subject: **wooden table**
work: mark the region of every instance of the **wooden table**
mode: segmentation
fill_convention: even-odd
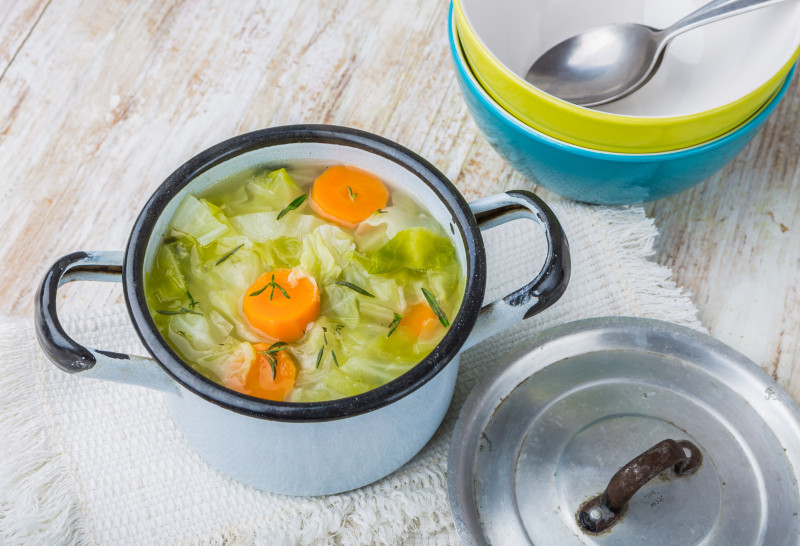
[[[0,0],[0,193],[3,213],[0,217],[1,312],[16,315],[31,315],[34,289],[46,267],[58,256],[76,250],[122,249],[134,219],[148,196],[174,168],[202,149],[231,136],[264,127],[295,123],[330,123],[357,127],[386,136],[416,151],[438,166],[469,199],[512,187],[534,188],[533,184],[511,170],[488,145],[471,120],[456,85],[447,46],[447,0],[242,1]],[[678,196],[645,205],[660,230],[655,260],[673,269],[675,281],[691,292],[702,321],[711,334],[756,360],[800,401],[800,87],[796,80],[766,127],[734,161],[710,180]],[[61,310],[81,311],[122,301],[120,286],[82,284],[62,290]]]

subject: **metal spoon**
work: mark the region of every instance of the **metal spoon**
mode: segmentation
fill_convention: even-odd
[[[607,103],[624,97],[644,85],[654,74],[661,62],[665,48],[670,40],[681,33],[712,22],[784,1],[780,0],[713,0],[667,28],[661,30],[639,24],[624,23],[602,26],[577,35],[561,42],[544,53],[528,70],[526,80],[545,92],[567,101],[584,106],[594,106]]]

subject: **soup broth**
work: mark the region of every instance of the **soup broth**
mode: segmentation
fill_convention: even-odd
[[[329,400],[363,393],[399,377],[428,355],[444,336],[461,303],[465,279],[455,246],[441,225],[410,196],[365,171],[346,166],[301,165],[278,170],[254,170],[236,174],[195,195],[187,195],[179,205],[155,253],[152,268],[144,278],[149,309],[156,326],[177,354],[203,376],[237,392],[262,398],[298,402]]]

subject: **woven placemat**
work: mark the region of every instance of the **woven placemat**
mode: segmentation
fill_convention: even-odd
[[[460,408],[472,386],[507,349],[539,330],[581,318],[622,315],[656,318],[700,329],[696,311],[688,297],[669,280],[670,271],[649,261],[657,231],[640,207],[589,207],[566,201],[550,203],[568,235],[572,257],[572,280],[564,297],[550,309],[464,353],[452,405],[436,435],[417,456],[390,476],[359,490],[327,497],[297,498],[269,494],[232,481],[207,466],[187,445],[169,417],[163,394],[133,386],[114,384],[62,373],[46,360],[35,341],[31,317],[0,319],[0,543],[83,544],[279,544],[340,543],[344,544],[457,543],[446,492],[448,441]],[[486,232],[490,284],[486,299],[509,293],[538,271],[545,238],[532,222],[518,221]],[[144,355],[123,306],[84,316],[64,316],[65,327],[77,340],[95,347]]]

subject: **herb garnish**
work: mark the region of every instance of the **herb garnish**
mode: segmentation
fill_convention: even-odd
[[[215,266],[217,266],[224,262],[240,249],[244,246],[244,242],[236,247],[226,254],[215,263]]]
[[[389,331],[387,335],[387,338],[391,336],[395,331],[399,325],[400,321],[404,317],[395,312],[393,321],[390,323],[389,327]]]
[[[424,295],[429,305],[433,311],[437,316],[444,327],[448,327],[450,324],[449,320],[444,312],[439,305],[433,294],[425,288],[422,288],[423,295]]]
[[[288,344],[284,342],[274,342],[269,348],[264,351],[260,351],[261,353],[266,355],[269,354],[274,354],[282,350],[288,346]]]
[[[371,214],[373,215],[384,214],[388,212],[380,208],[378,209]]]
[[[201,312],[195,311],[195,309],[198,304],[194,299],[190,292],[187,289],[186,294],[189,301],[189,307],[180,306],[177,310],[157,310],[157,313],[168,316],[186,314],[192,314],[200,316],[203,316]]]
[[[307,198],[307,194],[303,194],[295,199],[287,206],[279,212],[277,216],[277,220],[280,220],[283,216],[289,212],[298,208]]]
[[[322,329],[323,330],[323,334],[324,344],[327,345],[328,343],[326,334],[327,332],[327,328],[323,326]]]
[[[250,297],[253,297],[259,295],[266,290],[269,286],[269,284],[266,285],[260,289],[249,294]],[[273,278],[274,280],[274,275]]]
[[[164,315],[169,315],[167,316],[173,315],[190,314],[202,316],[202,313],[186,308],[181,306],[178,310],[157,310],[158,313]]]
[[[269,363],[271,368],[273,377],[273,382],[276,378],[277,370],[277,358],[276,353],[284,349],[288,344],[284,342],[276,342],[271,345],[267,350],[263,351],[259,351],[259,353],[264,355]]]
[[[269,299],[272,300],[274,296],[275,288],[278,288],[283,295],[288,299],[292,299],[290,297],[283,287],[280,286],[275,280],[275,276],[276,275],[272,274],[271,281],[264,286],[260,289],[254,292],[249,294],[249,296],[256,296],[262,293],[268,288],[272,288]]]
[[[357,196],[357,193],[353,191],[353,190],[348,184],[347,188],[351,201],[354,201]]]
[[[316,364],[315,368],[319,368],[320,363],[322,359],[324,351],[324,347],[325,346],[321,347],[317,355],[316,360]]]
[[[352,290],[360,294],[371,298],[375,298],[375,296],[369,292],[358,286],[346,281],[338,281],[334,284],[338,285],[343,286]]]
[[[331,351],[331,355],[334,362],[337,367],[339,367],[339,365],[338,360],[334,351],[332,349]]]

